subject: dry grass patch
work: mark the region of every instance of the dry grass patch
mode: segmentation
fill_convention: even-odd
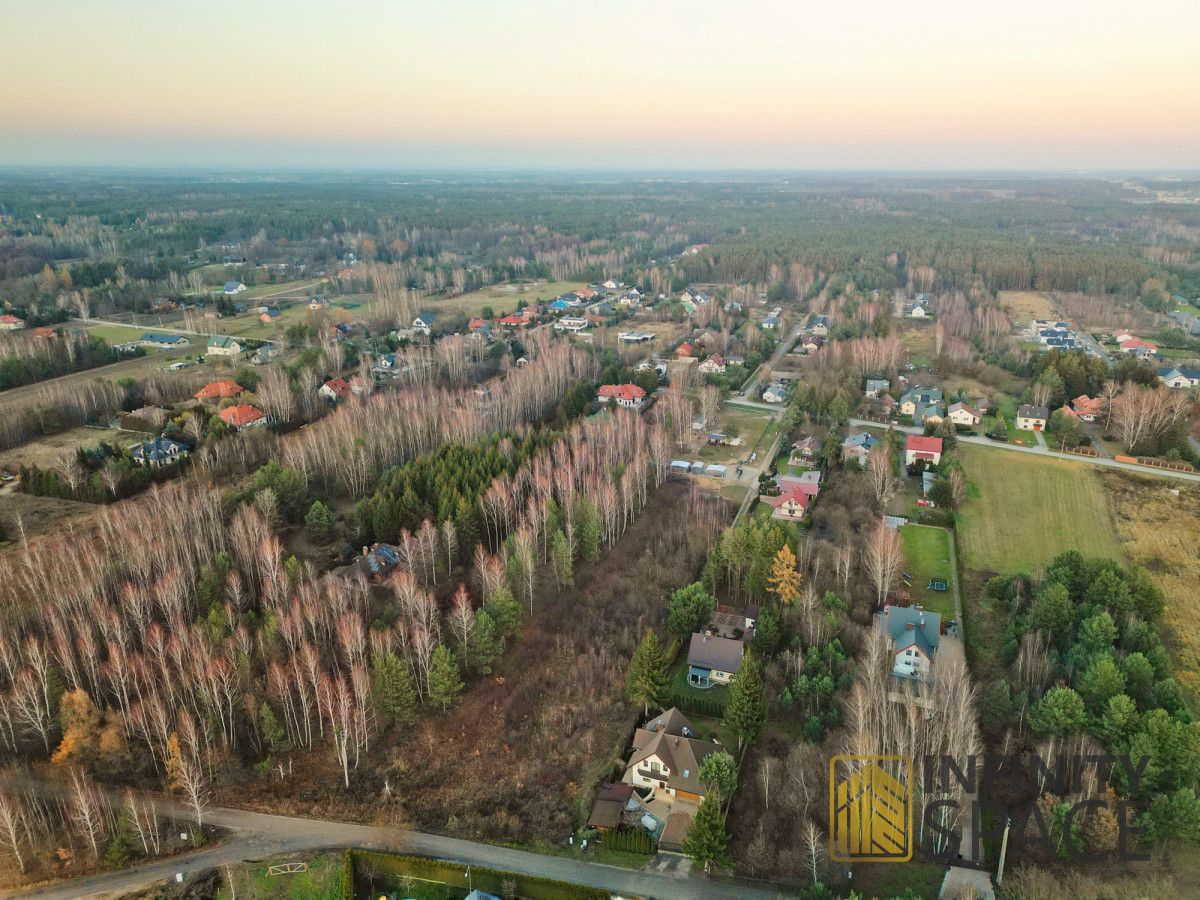
[[[1096,469],[1086,464],[1010,452],[1003,449],[960,445],[958,450],[968,479],[967,497],[958,516],[959,539],[965,569],[1005,572],[1034,571],[1063,551],[1073,549],[1087,555],[1122,559],[1122,548],[1113,525],[1109,504]]]
[[[1054,318],[1057,314],[1054,303],[1050,296],[1043,292],[1033,291],[999,291],[998,296],[1000,304],[1014,320],[1021,322],[1036,319]]]
[[[1200,697],[1200,595],[1197,591],[1200,578],[1200,489],[1106,471],[1103,478],[1116,514],[1116,529],[1125,554],[1130,561],[1147,569],[1167,596],[1165,619],[1170,643],[1176,657],[1176,676],[1193,698]]]

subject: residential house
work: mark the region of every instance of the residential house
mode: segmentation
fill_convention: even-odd
[[[243,403],[220,410],[218,415],[226,425],[233,429],[238,430],[251,427],[261,427],[267,425],[267,418],[265,413],[251,405]]]
[[[176,463],[187,457],[189,450],[183,445],[162,435],[151,440],[134,445],[130,449],[131,458],[135,464],[152,468],[159,468]]]
[[[808,329],[810,334],[824,338],[829,336],[829,322],[827,317],[823,315],[813,316]]]
[[[325,382],[318,390],[318,394],[322,397],[332,402],[348,399],[352,394],[351,386],[346,380],[340,377],[335,377]]]
[[[822,442],[814,436],[807,436],[793,445],[789,458],[789,464],[793,466],[810,466],[818,463],[821,458],[823,447]]]
[[[1184,389],[1200,386],[1200,369],[1171,367],[1158,368],[1158,379],[1169,388]]]
[[[215,401],[235,397],[245,390],[233,380],[221,380],[204,386],[194,394],[195,399],[203,401]]]
[[[618,299],[618,303],[625,306],[631,306],[639,304],[642,300],[644,295],[638,288],[634,287],[627,291]]]
[[[693,347],[690,342],[684,341],[677,346],[674,351],[675,358],[689,358],[693,356]]]
[[[844,463],[851,460],[856,460],[861,464],[866,465],[871,449],[879,443],[879,438],[867,432],[863,432],[847,436],[843,441],[841,447],[841,458]]]
[[[235,295],[247,290],[247,286],[242,282],[234,280],[230,280],[225,283],[223,291],[225,295]]]
[[[530,322],[529,317],[523,312],[501,317],[495,320],[496,324],[506,329],[512,329],[529,326]]]
[[[585,332],[589,324],[589,319],[585,317],[576,317],[564,316],[554,323],[554,329],[560,331],[567,331],[577,334]]]
[[[721,637],[707,633],[692,634],[687,658],[689,666],[688,681],[694,687],[706,689],[714,685],[727,685],[736,674],[744,654],[744,644],[740,641]]]
[[[632,752],[623,777],[623,782],[650,792],[642,803],[643,809],[637,812],[641,824],[653,833],[657,833],[659,849],[681,852],[683,841],[706,790],[699,779],[700,768],[706,758],[722,749],[718,744],[698,739],[696,728],[677,709],[673,708],[660,714],[635,731],[632,744]]]
[[[705,359],[699,364],[698,369],[701,373],[708,374],[720,374],[725,372],[726,366],[725,359],[719,354],[713,354]]]
[[[786,402],[788,393],[787,386],[782,382],[776,382],[765,389],[762,393],[761,398],[763,402],[773,404],[781,404]]]
[[[347,580],[359,580],[378,583],[384,580],[400,563],[399,547],[384,543],[375,543],[368,547],[363,547],[361,553],[349,564],[336,570],[332,574],[339,578]]]
[[[206,353],[212,356],[222,356],[235,357],[241,354],[244,348],[242,343],[237,339],[226,336],[213,336],[208,339]]]
[[[268,343],[258,349],[252,358],[252,362],[256,365],[266,364],[282,355],[282,349],[273,343]]]
[[[899,403],[899,414],[915,417],[918,409],[943,403],[944,399],[943,390],[936,388],[922,388],[918,387],[905,392],[901,397]]]
[[[619,406],[640,411],[645,402],[646,391],[638,385],[632,384],[621,384],[619,385],[601,385],[598,391],[597,398],[602,403],[612,402]]]
[[[548,311],[557,314],[562,313],[571,308],[575,304],[572,304],[560,297],[549,303],[547,307]],[[579,298],[573,298],[577,301]]]
[[[51,327],[43,326],[33,328],[31,333],[34,337],[43,338],[52,338],[56,336],[55,330]]]
[[[782,307],[777,306],[768,314],[760,324],[760,327],[765,330],[774,330],[779,327],[782,314]]]
[[[927,307],[925,302],[919,300],[904,307],[904,315],[909,318],[916,319],[926,319],[929,315]]]
[[[631,783],[617,782],[602,785],[595,800],[587,823],[588,827],[602,832],[616,829],[624,825],[637,824],[644,809]]]
[[[25,321],[12,314],[4,314],[0,316],[0,330],[19,330],[25,328]]]
[[[864,396],[870,398],[875,398],[882,394],[887,392],[890,388],[890,382],[885,379],[868,378],[865,383]]]
[[[773,507],[771,518],[778,520],[799,520],[804,518],[811,499],[810,493],[801,486],[797,485],[782,491],[777,497],[765,496],[759,497],[762,501]]]
[[[918,405],[913,414],[913,421],[915,425],[922,425],[929,423],[936,425],[941,424],[945,417],[944,408],[941,403],[931,403],[923,405]]]
[[[745,366],[745,357],[739,354],[725,354],[724,359],[726,366]]]
[[[624,285],[623,283],[619,283],[614,280],[610,278],[603,283],[603,287],[608,290],[614,290]]]
[[[905,463],[909,466],[916,464],[920,460],[936,466],[940,463],[943,449],[943,442],[941,438],[921,435],[910,435],[906,436],[905,451]]]
[[[734,639],[741,639],[753,637],[754,629],[758,614],[758,607],[752,604],[747,605],[743,610],[724,604],[719,604],[714,611],[710,623],[710,630],[719,636]]]
[[[1100,398],[1090,398],[1086,394],[1075,398],[1071,402],[1071,410],[1082,422],[1095,422],[1102,411],[1104,401]],[[1200,372],[1196,373],[1200,377]]]
[[[312,296],[308,302],[308,309],[312,311],[319,311],[328,308],[328,300],[323,296]]]
[[[411,327],[413,331],[422,333],[426,336],[430,336],[437,316],[435,312],[428,310],[423,310],[414,319]]]
[[[175,349],[190,346],[190,342],[188,338],[182,335],[148,332],[142,335],[137,343],[144,347],[152,347],[162,349]]]
[[[621,343],[635,344],[639,344],[655,340],[656,335],[652,332],[636,331],[623,331],[618,333],[617,338]]]
[[[882,626],[893,642],[893,674],[901,677],[920,678],[928,676],[940,641],[941,616],[937,613],[924,610],[922,606],[906,607],[886,605],[882,614]]]
[[[1015,426],[1020,430],[1041,431],[1045,429],[1049,416],[1049,409],[1026,404],[1019,407]]]
[[[1126,340],[1120,341],[1118,345],[1120,352],[1125,353],[1132,353],[1139,356],[1145,356],[1155,354],[1158,349],[1158,345],[1153,342],[1144,340],[1130,335]]]
[[[276,308],[264,308],[260,311],[259,320],[265,324],[270,324],[279,321],[282,315],[282,311]]]
[[[948,417],[956,426],[973,427],[978,426],[982,419],[982,415],[980,411],[964,402],[957,402],[949,406]]]
[[[821,336],[808,336],[803,339],[799,345],[802,353],[807,354],[815,352],[823,346],[824,340]]]
[[[598,295],[597,291],[593,289],[584,287],[571,292],[582,301],[590,300]]]

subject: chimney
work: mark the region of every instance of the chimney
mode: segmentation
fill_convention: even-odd
[[[361,553],[364,557],[368,555],[369,553],[369,549],[366,545],[362,549]]]

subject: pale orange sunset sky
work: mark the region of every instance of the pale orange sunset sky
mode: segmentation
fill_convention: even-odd
[[[0,164],[423,166],[735,168],[1200,168],[1200,4],[1195,0],[1043,0],[820,3],[747,0],[737,3],[612,0],[490,0],[299,2],[175,2],[48,0],[38,5],[1,0],[0,46],[7,72],[0,95]]]

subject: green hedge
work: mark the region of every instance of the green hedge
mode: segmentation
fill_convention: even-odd
[[[700,697],[680,692],[674,692],[668,697],[667,706],[677,706],[681,711],[688,712],[720,719],[724,717],[725,707],[725,702],[712,698]]]
[[[516,895],[526,900],[608,900],[610,893],[605,890],[577,885],[550,879],[474,866],[470,867],[471,877],[469,885],[464,864],[426,858],[370,851],[353,850],[347,852],[348,865],[354,872],[349,880],[352,885],[360,862],[369,861],[377,873],[396,878],[412,877],[441,882],[465,889],[472,887],[501,896],[506,882],[514,886]],[[368,896],[364,891],[360,896]]]

